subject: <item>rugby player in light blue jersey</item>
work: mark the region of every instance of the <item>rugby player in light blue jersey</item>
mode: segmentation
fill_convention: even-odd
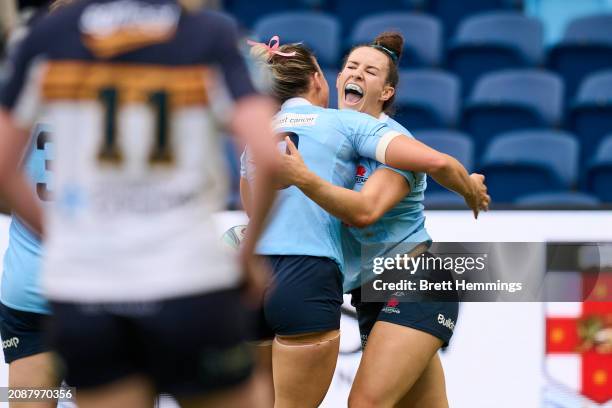
[[[342,269],[344,262],[341,248],[340,221],[304,196],[297,188],[292,186],[279,192],[276,210],[256,252],[268,257],[273,266],[274,286],[268,292],[263,306],[261,338],[276,336],[272,348],[275,397],[279,406],[317,407],[324,397],[332,378],[338,354],[340,310],[342,302]],[[279,141],[291,140],[297,146],[306,163],[318,177],[333,185],[352,188],[358,160],[361,156],[407,170],[431,173],[445,184],[468,197],[470,205],[476,210],[481,207],[477,185],[457,161],[397,132],[386,124],[370,116],[355,111],[326,109],[328,101],[328,85],[312,53],[298,43],[279,47],[257,45],[256,49],[271,73],[271,93],[283,105],[275,120]],[[249,196],[248,180],[254,171],[245,157],[241,191]],[[245,202],[248,212],[249,199],[245,197]]]
[[[8,386],[14,388],[51,388],[59,386],[59,380],[55,373],[51,351],[44,337],[44,331],[50,312],[49,305],[42,295],[40,283],[41,261],[42,250],[40,239],[17,216],[13,216],[9,229],[9,245],[3,259],[3,269],[0,296],[0,333],[5,361],[9,366],[9,379]],[[50,200],[50,179],[49,164],[52,157],[52,146],[50,142],[50,130],[47,125],[37,124],[32,129],[29,148],[23,159],[23,164],[31,182],[34,186],[41,204]],[[34,24],[48,12],[47,7],[40,7],[27,22],[28,27]],[[23,32],[16,30],[11,42],[13,47],[9,48],[9,53],[14,51],[14,44],[19,41],[16,37],[25,33],[25,28]],[[56,407],[56,402],[49,401],[36,405],[42,407]],[[70,406],[69,402],[62,402],[60,406]]]
[[[285,181],[296,185],[309,197],[333,215],[352,226],[343,237],[345,264],[344,291],[352,293],[352,302],[357,311],[364,352],[349,398],[349,407],[447,407],[444,373],[436,351],[450,340],[457,317],[458,305],[457,301],[400,302],[394,297],[387,298],[388,302],[363,299],[375,278],[372,261],[376,258],[407,254],[413,257],[433,257],[427,251],[432,240],[426,230],[422,202],[426,185],[425,173],[398,170],[371,159],[361,159],[357,168],[353,191],[336,186],[319,176],[314,168],[309,170],[301,159],[299,150],[288,140],[288,148],[291,154],[286,156]],[[397,65],[404,40],[399,33],[382,33],[372,44],[357,46],[347,55],[337,81],[340,107],[368,113],[400,132],[411,137],[407,130],[384,113],[391,107],[398,80]],[[489,201],[482,175],[472,174],[470,181],[478,193],[479,203],[474,207],[466,190],[455,190],[463,194],[475,214],[482,209],[487,210]],[[444,274],[447,278],[448,271],[427,271],[422,268],[414,272],[435,280]],[[443,185],[453,188],[452,184],[434,172],[430,174]]]
[[[0,332],[5,362],[9,364],[9,387],[22,388],[50,388],[60,386],[54,371],[51,350],[44,338],[45,325],[50,312],[49,305],[42,295],[39,280],[40,276],[42,248],[40,240],[17,216],[13,216],[9,231],[9,245],[3,259],[3,269],[0,296]],[[50,182],[49,161],[52,157],[49,128],[40,124],[33,128],[31,145],[25,159],[25,167],[30,178],[34,185],[41,203],[50,199],[48,187]],[[48,403],[48,407],[56,404]]]

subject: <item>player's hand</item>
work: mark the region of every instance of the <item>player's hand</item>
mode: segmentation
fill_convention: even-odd
[[[248,255],[244,253],[241,253],[240,259],[243,278],[241,287],[243,292],[243,296],[247,304],[252,307],[259,307],[263,302],[265,290],[271,285],[271,273],[268,265],[264,258],[253,254]]]
[[[280,172],[279,172],[277,181],[281,188],[285,188],[291,185],[295,185],[299,187],[307,180],[310,173],[310,171],[306,165],[298,149],[288,136],[285,139],[287,150],[286,154],[283,154],[281,160],[282,162]]]
[[[472,184],[472,191],[470,195],[465,197],[466,203],[470,209],[472,209],[475,218],[477,219],[480,211],[488,211],[491,199],[487,192],[487,188],[485,182],[484,184],[485,178],[483,174],[473,173],[469,176]]]

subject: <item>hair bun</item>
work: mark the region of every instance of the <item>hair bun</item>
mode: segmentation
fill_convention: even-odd
[[[374,43],[375,44],[382,46],[394,52],[397,56],[398,62],[401,57],[404,43],[404,39],[401,33],[393,31],[388,31],[380,34],[375,38]]]

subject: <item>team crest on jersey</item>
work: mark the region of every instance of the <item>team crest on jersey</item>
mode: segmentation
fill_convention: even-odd
[[[355,182],[361,184],[366,182],[368,178],[367,174],[367,170],[364,166],[360,165],[358,165],[356,169]]]

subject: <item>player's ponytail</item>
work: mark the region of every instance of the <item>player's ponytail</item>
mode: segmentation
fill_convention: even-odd
[[[276,99],[281,103],[293,97],[306,93],[310,85],[310,79],[313,74],[319,71],[314,55],[310,50],[301,44],[288,44],[277,47],[271,48],[270,44],[256,43],[251,42],[251,55],[258,65],[263,67],[268,72],[269,76],[268,86],[270,95]]]
[[[398,84],[399,80],[398,66],[402,53],[404,41],[403,36],[398,32],[383,32],[377,36],[370,46],[381,51],[388,56],[388,71],[386,81],[386,85],[396,88]],[[395,97],[395,92],[392,97],[384,102],[382,108],[384,112],[390,113]]]
[[[403,48],[404,42],[403,36],[398,32],[383,32],[376,37],[372,44],[373,47],[378,48],[384,51],[391,59],[394,64],[397,65],[402,55]]]

